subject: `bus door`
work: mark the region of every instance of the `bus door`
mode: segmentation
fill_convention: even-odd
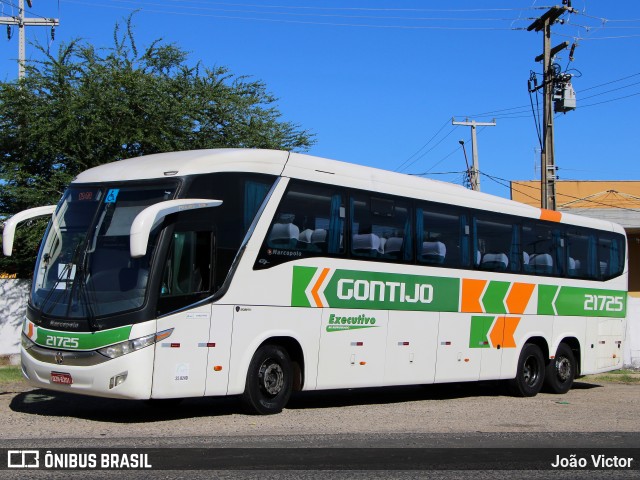
[[[186,397],[204,395],[206,382],[212,307],[208,302],[198,303],[210,296],[212,287],[215,238],[213,228],[202,223],[178,222],[173,230],[164,263],[158,303],[157,331],[161,336],[155,347],[155,361],[153,377],[152,398]],[[162,340],[162,332],[172,331],[169,336]]]

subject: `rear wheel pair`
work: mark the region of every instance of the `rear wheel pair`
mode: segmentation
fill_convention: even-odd
[[[572,387],[573,381],[576,375],[576,363],[574,354],[570,347],[566,344],[562,342],[559,346],[554,359],[547,366],[545,377],[545,388],[552,393],[563,394],[567,392]]]
[[[546,364],[542,351],[538,346],[532,343],[526,343],[523,348],[519,358],[516,377],[510,381],[511,390],[516,396],[527,397],[535,396],[543,387],[552,393],[562,394],[567,392],[572,386],[576,371],[576,362],[572,351],[567,344],[563,343],[559,345],[556,355],[552,361]]]

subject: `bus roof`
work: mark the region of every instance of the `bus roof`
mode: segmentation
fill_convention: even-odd
[[[348,163],[302,154],[276,150],[252,149],[210,149],[154,154],[110,163],[90,169],[79,174],[73,183],[94,183],[143,180],[178,177],[218,172],[251,172],[282,176],[426,200],[516,215],[533,219],[549,219],[569,224],[574,224],[624,233],[623,228],[615,223],[564,213],[549,212],[524,204],[485,193],[471,191],[459,185]]]

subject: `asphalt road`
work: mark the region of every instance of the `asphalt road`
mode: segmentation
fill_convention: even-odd
[[[152,405],[142,402],[109,400],[19,387],[0,393],[0,447],[6,449],[36,449],[55,452],[100,452],[123,448],[130,452],[151,452],[157,465],[175,460],[183,469],[119,472],[132,478],[202,478],[470,478],[630,478],[639,478],[639,469],[574,470],[518,469],[519,453],[533,451],[533,459],[546,462],[557,454],[569,456],[571,451],[611,455],[634,453],[640,463],[640,386],[578,381],[567,395],[540,394],[528,399],[509,397],[498,383],[435,385],[430,386],[296,393],[287,409],[278,415],[264,417],[243,415],[235,398],[202,398]],[[223,460],[213,463],[214,472],[184,468],[184,458],[201,455]],[[86,478],[87,471],[29,471],[30,478]],[[461,467],[482,463],[483,455],[491,461],[480,470],[453,470],[457,458]],[[1,478],[25,478],[22,470],[0,470]],[[91,471],[91,478],[112,478],[114,471]],[[517,470],[504,470],[505,464],[490,463],[498,455]],[[453,457],[439,471],[426,467],[431,460],[436,466]]]

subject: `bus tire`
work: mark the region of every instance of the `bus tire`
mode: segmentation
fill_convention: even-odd
[[[550,361],[546,368],[545,381],[545,389],[552,393],[563,394],[569,391],[573,384],[576,372],[576,362],[572,349],[565,343],[561,343],[558,347],[554,360]]]
[[[280,346],[267,344],[262,346],[255,352],[248,369],[245,390],[242,396],[242,402],[247,413],[263,415],[280,413],[287,404],[292,392],[293,374],[291,362],[287,351]]]
[[[532,397],[539,393],[543,385],[545,373],[545,361],[541,350],[536,344],[528,343],[523,346],[518,362],[516,377],[510,381],[510,388],[513,395],[521,397]]]

